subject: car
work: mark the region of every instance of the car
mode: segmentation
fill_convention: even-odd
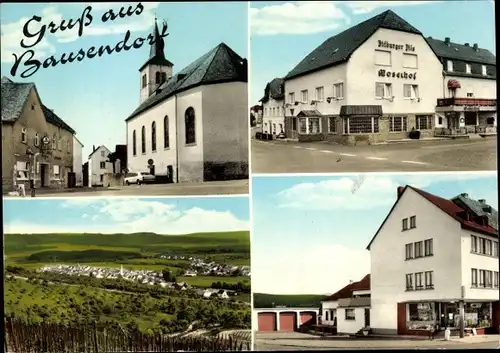
[[[135,184],[139,185],[143,183],[153,182],[155,180],[155,176],[148,172],[132,172],[126,174],[124,180],[125,185]]]

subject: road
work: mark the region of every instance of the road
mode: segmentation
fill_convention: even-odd
[[[497,159],[496,155],[497,145],[496,136],[491,138],[423,141],[364,146],[347,146],[324,142],[303,143],[280,141],[268,141],[252,140],[251,150],[252,156],[252,173],[317,173],[340,172],[372,172],[461,171],[497,170]]]
[[[248,190],[249,180],[235,180],[233,181],[210,182],[182,184],[153,184],[135,185],[105,188],[101,187],[83,191],[67,191],[59,192],[41,191],[37,192],[36,197],[79,197],[83,196],[87,197],[104,196],[171,196],[194,195],[237,195],[248,194]],[[7,198],[12,197],[20,198],[18,196],[7,196]],[[29,192],[25,197],[30,197]]]

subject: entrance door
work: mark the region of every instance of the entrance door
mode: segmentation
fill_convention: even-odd
[[[291,131],[291,136],[289,136],[293,139],[297,139],[298,137],[298,131],[297,133],[298,125],[298,121],[297,117],[291,117],[292,126]]]
[[[173,167],[172,165],[168,165],[167,168],[167,177],[168,181],[166,182],[170,183],[173,183]]]
[[[370,326],[370,309],[366,308],[365,307],[364,314],[364,325],[365,327]]]
[[[45,187],[46,185],[46,178],[45,180],[47,165],[45,164],[40,164],[40,171],[41,183],[41,187]]]

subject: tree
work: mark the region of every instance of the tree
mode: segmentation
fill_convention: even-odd
[[[108,157],[107,162],[111,163],[112,165],[113,171],[113,175],[116,171],[115,170],[115,164],[118,159],[118,157],[116,153],[114,152],[112,152],[108,154]]]
[[[252,127],[256,126],[256,121],[255,117],[251,112],[250,115],[250,126]]]
[[[171,271],[167,268],[162,271],[162,275],[163,279],[167,282],[174,282],[174,277],[171,272]]]

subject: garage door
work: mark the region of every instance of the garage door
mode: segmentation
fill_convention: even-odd
[[[312,325],[316,324],[316,313],[312,312],[303,312],[300,314],[300,318],[301,326],[305,326]]]
[[[258,330],[261,331],[276,331],[276,314],[274,313],[258,313]]]
[[[295,331],[296,327],[296,314],[292,312],[284,312],[280,313],[280,325],[279,330],[282,331],[292,332]]]

